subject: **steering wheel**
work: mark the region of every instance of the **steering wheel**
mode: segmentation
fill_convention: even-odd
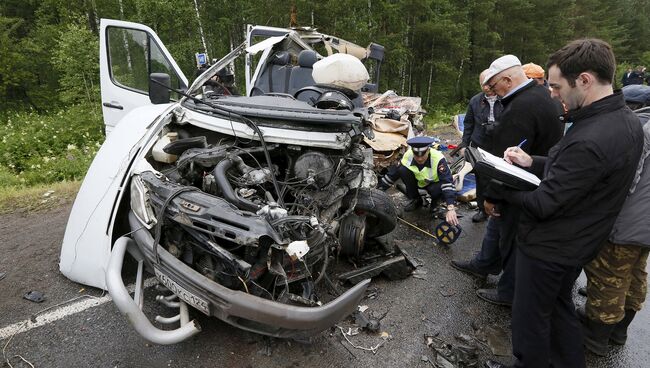
[[[322,89],[315,87],[311,86],[307,86],[300,89],[295,92],[293,96],[294,98],[299,100],[299,97],[302,93],[307,92],[314,92],[319,96],[323,93]],[[314,105],[315,103],[317,98],[312,100],[314,101],[304,101]]]

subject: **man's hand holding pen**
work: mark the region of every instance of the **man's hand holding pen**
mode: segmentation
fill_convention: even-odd
[[[518,146],[513,146],[515,147],[510,147],[506,149],[504,153],[504,157],[503,157],[505,161],[511,164],[516,164],[521,167],[530,167],[533,161],[531,156],[529,155]]]

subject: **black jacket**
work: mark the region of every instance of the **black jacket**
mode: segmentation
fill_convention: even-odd
[[[636,71],[631,72],[627,79],[627,85],[637,84],[639,85],[643,84],[645,76],[644,72],[639,72],[635,70]]]
[[[462,143],[464,147],[469,146],[471,142],[473,146],[479,147],[488,150],[490,149],[491,136],[493,124],[488,121],[490,110],[490,105],[484,93],[480,92],[472,97],[469,102],[466,114],[464,120],[464,125]],[[493,112],[495,120],[499,121],[503,108],[499,98],[494,102]]]
[[[549,151],[548,157],[535,157],[531,171],[544,179],[536,190],[528,192],[505,191],[503,199],[522,208],[518,232],[518,247],[528,256],[551,262],[569,265],[584,265],[594,257],[607,237],[622,206],[635,173],[643,145],[643,133],[637,117],[625,104],[622,94],[618,92],[570,113],[567,117],[573,124],[561,141]]]
[[[492,139],[492,146],[488,151],[497,156],[503,156],[504,151],[509,147],[519,145],[524,139],[528,140],[521,148],[531,155],[546,155],[549,149],[559,141],[563,134],[564,126],[560,119],[562,112],[562,107],[559,102],[551,98],[549,90],[533,81],[511,95],[505,97],[501,100],[504,107],[500,120],[496,124]]]
[[[529,81],[527,85],[502,99],[504,107],[500,121],[497,122],[492,139],[492,146],[489,151],[495,155],[501,157],[507,148],[518,145],[526,138],[526,142],[521,148],[530,154],[539,155],[546,155],[549,149],[559,141],[563,133],[563,123],[560,118],[562,110],[560,103],[551,98],[549,90],[533,81]],[[502,214],[502,220],[499,246],[503,254],[507,254],[514,241],[521,210],[517,207],[502,203],[499,210]],[[490,201],[496,197],[492,196],[494,183],[489,183],[483,191],[484,197]]]

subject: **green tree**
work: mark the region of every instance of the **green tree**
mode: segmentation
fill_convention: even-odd
[[[59,37],[55,48],[52,54],[52,64],[59,74],[60,94],[61,100],[66,103],[72,103],[83,101],[94,103],[98,101],[99,91],[99,74],[98,37],[86,26],[76,23],[72,23],[67,25]]]
[[[431,107],[464,101],[478,91],[477,76],[495,58],[506,53],[516,54],[523,62],[545,63],[549,54],[570,40],[581,37],[598,37],[612,43],[618,60],[625,65],[647,64],[643,53],[650,51],[650,7],[647,0],[450,0],[326,0],[318,2],[303,0],[278,0],[256,1],[234,0],[3,0],[0,4],[0,56],[3,62],[0,68],[0,110],[30,107],[40,110],[48,110],[78,101],[93,100],[96,93],[96,67],[99,18],[123,19],[148,25],[157,33],[187,76],[191,78],[194,73],[194,53],[204,49],[199,28],[199,18],[205,35],[205,46],[211,58],[220,58],[243,41],[247,24],[288,27],[291,6],[296,5],[299,26],[316,26],[323,33],[335,35],[364,46],[373,41],[387,47],[379,89],[392,89],[402,94],[418,95]],[[73,66],[73,62],[88,63]],[[243,65],[236,65],[240,72]]]
[[[616,3],[616,13],[619,14],[619,22],[623,28],[622,31],[626,33],[626,37],[620,42],[621,49],[615,49],[617,60],[623,62],[638,63],[650,67],[650,60],[647,60],[643,55],[650,50],[650,4],[645,0],[623,0]]]
[[[150,27],[156,32],[181,68],[186,76],[192,77],[195,69],[194,54],[202,49],[201,41],[192,0],[177,1],[157,0],[134,0],[137,22],[142,23]]]
[[[14,46],[20,42],[17,36],[18,30],[24,22],[22,19],[14,18],[0,17],[0,60],[3,60],[0,64],[0,109],[6,109],[10,107],[14,107],[17,102],[29,102],[25,94],[25,82],[34,77],[27,67],[28,65],[26,56],[22,53]]]

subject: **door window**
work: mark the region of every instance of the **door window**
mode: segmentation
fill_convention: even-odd
[[[158,45],[145,31],[123,28],[107,27],[108,50],[111,76],[112,82],[119,86],[148,95],[149,77],[150,73],[167,73],[171,79],[171,87],[178,89],[186,88]],[[172,92],[172,99],[178,99],[176,93]]]

